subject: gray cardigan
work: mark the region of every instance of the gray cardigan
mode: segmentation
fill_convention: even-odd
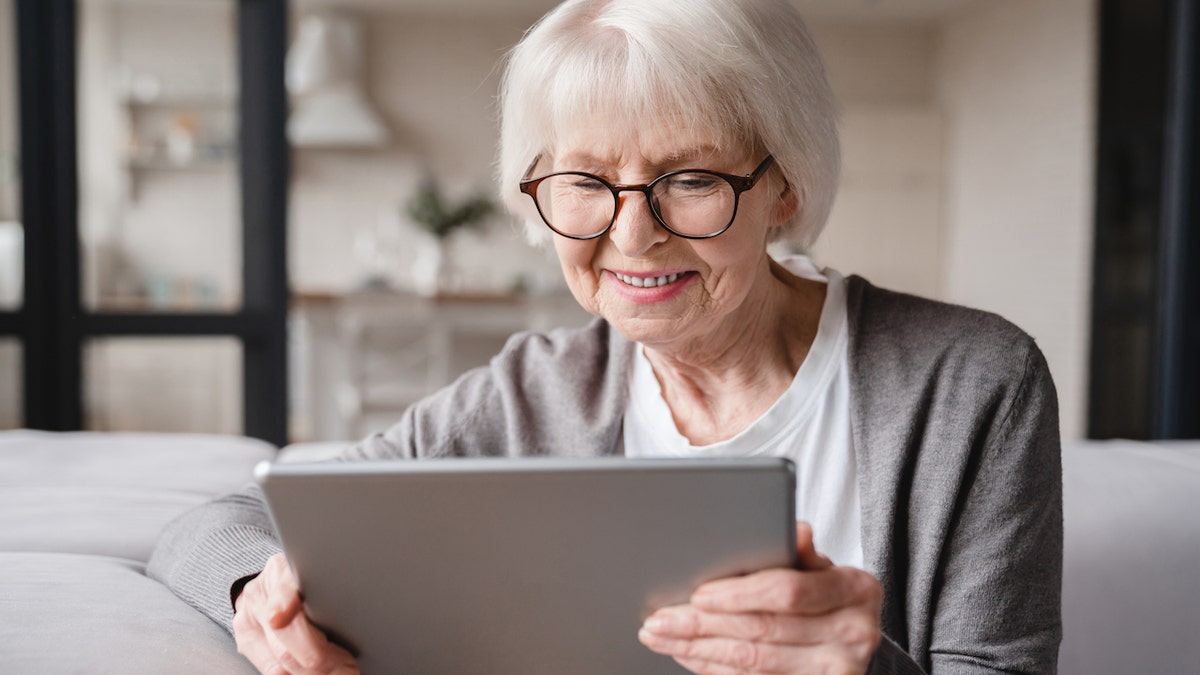
[[[852,428],[862,499],[862,535],[866,568],[879,578],[884,590],[882,625],[886,638],[872,661],[871,673],[1054,673],[1061,634],[1060,604],[1062,553],[1061,465],[1056,395],[1044,358],[1030,337],[998,316],[879,289],[858,277],[848,278],[849,348]],[[633,345],[599,319],[583,329],[514,336],[488,367],[469,372],[450,387],[410,408],[395,426],[347,450],[346,459],[486,455],[519,456],[546,454],[589,456],[613,454],[619,446]],[[232,621],[231,590],[240,580],[261,570],[267,557],[279,551],[257,489],[249,488],[185,514],[165,530],[147,572],[228,630]]]

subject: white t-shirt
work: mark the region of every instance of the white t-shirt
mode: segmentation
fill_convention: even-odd
[[[629,398],[623,425],[624,453],[630,457],[681,457],[750,456],[787,457],[795,463],[797,477],[796,516],[812,525],[817,550],[841,565],[862,567],[861,512],[850,418],[848,361],[848,328],[845,281],[838,272],[829,268],[821,271],[805,256],[791,256],[779,262],[795,275],[828,284],[815,341],[788,389],[762,416],[733,438],[706,446],[694,446],[678,431],[651,366],[640,345],[635,351]]]

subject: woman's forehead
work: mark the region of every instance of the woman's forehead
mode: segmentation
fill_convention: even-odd
[[[557,161],[594,163],[606,166],[634,162],[647,162],[653,165],[706,160],[719,156],[749,154],[742,144],[711,128],[684,125],[668,116],[653,118],[643,118],[633,121],[605,116],[593,116],[561,129],[556,133],[547,153]]]

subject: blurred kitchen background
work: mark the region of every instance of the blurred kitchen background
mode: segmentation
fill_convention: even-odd
[[[241,120],[263,77],[242,51],[271,51],[238,26],[270,0],[79,0],[39,20],[39,0],[0,0],[0,313],[0,427],[31,426],[29,359],[59,358],[35,343],[25,304],[23,240],[22,173],[37,167],[19,156],[23,131],[19,82],[18,30],[53,30],[66,15],[73,19],[74,75],[78,290],[67,276],[67,298],[78,297],[82,326],[62,349],[78,351],[78,378],[63,367],[57,394],[77,388],[83,429],[254,433],[278,442],[355,438],[387,424],[410,402],[488,359],[515,330],[580,325],[589,318],[573,304],[549,255],[524,243],[520,225],[498,209],[492,175],[497,133],[494,102],[502,57],[553,0],[295,0],[276,16],[286,52],[289,163],[279,177],[264,169]],[[795,0],[810,21],[843,109],[844,176],[831,222],[813,253],[818,262],[888,287],[998,312],[1033,334],[1046,354],[1059,390],[1063,437],[1155,434],[1156,313],[1157,275],[1157,213],[1131,210],[1107,220],[1096,208],[1105,173],[1101,160],[1101,16],[1134,15],[1156,40],[1166,32],[1165,3],[1046,0]],[[286,322],[286,435],[258,431],[259,397],[281,397],[252,367],[264,342],[250,325],[265,315]],[[259,193],[286,195],[281,232],[247,243]],[[286,296],[265,312],[254,270],[286,255]],[[1137,311],[1107,323],[1092,308],[1122,294]],[[1128,231],[1109,263],[1097,233],[1118,226]],[[1131,158],[1152,165],[1161,159],[1161,140],[1150,138],[1151,156]],[[60,332],[74,321],[58,307]],[[30,250],[29,260],[55,256]]]

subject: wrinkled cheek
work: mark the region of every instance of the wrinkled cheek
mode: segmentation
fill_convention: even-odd
[[[564,279],[570,291],[578,303],[586,310],[594,314],[598,313],[601,301],[600,281],[590,269],[583,269],[563,264],[562,268]]]
[[[587,263],[594,255],[596,244],[594,240],[581,241],[568,239],[556,235],[554,241],[555,251],[564,268],[569,267],[578,267]]]
[[[591,263],[595,249],[595,243],[574,241],[559,238],[555,243],[555,249],[565,281],[578,302],[588,311],[596,313],[598,298],[600,291],[600,280],[592,268]]]

